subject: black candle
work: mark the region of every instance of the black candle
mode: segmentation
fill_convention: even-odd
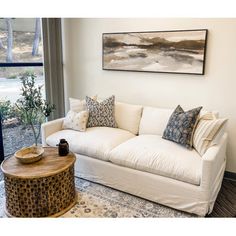
[[[69,146],[68,142],[64,139],[60,139],[60,143],[58,145],[58,151],[60,156],[66,156],[69,152]]]

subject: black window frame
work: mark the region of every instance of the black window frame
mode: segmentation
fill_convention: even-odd
[[[5,63],[1,63],[0,61],[0,67],[36,67],[43,66],[43,62],[19,62]]]
[[[2,123],[1,112],[0,115],[0,165],[1,163],[4,159],[5,156],[4,155],[3,138],[2,131]]]

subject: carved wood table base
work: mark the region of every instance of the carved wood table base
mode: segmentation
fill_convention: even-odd
[[[13,156],[3,162],[1,167],[4,174],[6,198],[6,214],[10,217],[56,217],[62,215],[72,207],[76,202],[76,195],[74,179],[74,169],[75,155],[71,153],[64,157],[58,156],[57,148],[45,148],[45,151],[41,160],[31,164],[22,164]]]

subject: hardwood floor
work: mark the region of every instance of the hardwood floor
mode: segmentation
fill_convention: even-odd
[[[236,181],[231,180],[227,179],[224,179],[223,182],[220,192],[217,198],[216,202],[214,206],[213,212],[205,217],[236,217]],[[1,170],[0,173],[0,181],[3,180],[3,176]]]
[[[236,181],[231,180],[227,179],[224,179],[222,185],[221,189],[217,198],[216,202],[214,206],[213,212],[209,215],[206,217],[236,217]]]

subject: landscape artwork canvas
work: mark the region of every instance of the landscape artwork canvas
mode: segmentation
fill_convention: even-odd
[[[174,73],[195,74],[204,74],[204,69],[206,49],[207,30],[178,30],[178,31],[144,32],[107,33],[103,33],[103,70],[110,70],[135,71],[152,72]]]

